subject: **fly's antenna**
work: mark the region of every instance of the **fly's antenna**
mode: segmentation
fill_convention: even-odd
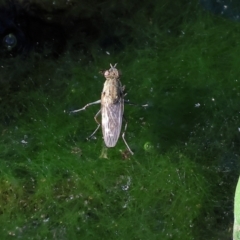
[[[116,62],[114,66],[112,66],[111,62],[110,64],[111,69],[112,68],[116,68],[117,64]]]

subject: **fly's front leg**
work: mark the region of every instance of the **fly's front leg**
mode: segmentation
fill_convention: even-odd
[[[150,105],[147,104],[141,105],[129,102],[129,100],[125,100],[124,98],[124,103],[125,103],[129,105],[138,106],[143,107],[147,107]]]
[[[94,132],[86,139],[88,140],[96,133],[99,128],[101,124],[98,122],[97,117],[101,112],[101,108],[94,117],[95,120],[98,125]]]
[[[124,116],[123,115],[123,119],[124,119],[126,123],[125,124],[124,131],[122,135],[123,140],[130,153],[133,155],[135,153],[132,152],[125,139],[125,134],[127,127],[127,122]]]
[[[91,103],[86,104],[83,108],[71,111],[70,113],[74,113],[79,112],[86,109],[88,107],[92,105],[101,103],[101,100],[96,101]]]

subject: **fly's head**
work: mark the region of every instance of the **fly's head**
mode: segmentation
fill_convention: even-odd
[[[111,63],[110,66],[111,68],[109,70],[103,71],[103,74],[106,79],[109,78],[113,79],[117,79],[120,78],[121,74],[121,72],[116,68],[117,62],[113,67]]]

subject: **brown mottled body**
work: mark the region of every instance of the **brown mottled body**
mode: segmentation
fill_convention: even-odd
[[[105,81],[101,97],[101,103],[102,125],[102,131],[105,143],[107,147],[114,147],[118,140],[121,131],[123,114],[124,110],[124,96],[123,92],[124,88],[120,81],[120,73],[115,67],[116,65],[112,66],[112,64],[110,69],[105,71],[104,74],[106,81]]]
[[[120,78],[112,78],[108,77],[105,82],[104,85],[101,97],[101,101],[108,102],[106,103],[113,104],[118,103],[119,101],[123,96],[123,91],[121,83],[119,79]]]
[[[100,126],[102,126],[102,130],[104,141],[107,147],[114,147],[118,141],[122,126],[122,122],[124,110],[124,88],[120,81],[120,72],[116,68],[116,63],[113,67],[110,63],[110,69],[102,72],[102,73],[106,79],[101,96],[101,100],[96,101],[91,103],[89,103],[82,108],[77,110],[72,111],[72,113],[78,112],[84,110],[88,107],[92,105],[101,103],[101,109],[97,113],[94,118],[98,125],[94,132],[88,137],[91,138],[96,132]],[[122,135],[123,140],[128,149],[131,154],[133,154],[127,143],[125,139],[125,132],[127,128],[127,124],[126,122],[124,131]],[[102,124],[98,122],[97,118],[100,113],[102,117]]]

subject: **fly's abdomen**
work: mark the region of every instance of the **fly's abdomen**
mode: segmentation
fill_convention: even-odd
[[[121,131],[123,112],[123,99],[120,99],[118,102],[114,103],[107,103],[103,101],[102,102],[101,112],[102,114],[102,129],[104,141],[107,147],[114,147],[116,144],[118,140]]]

